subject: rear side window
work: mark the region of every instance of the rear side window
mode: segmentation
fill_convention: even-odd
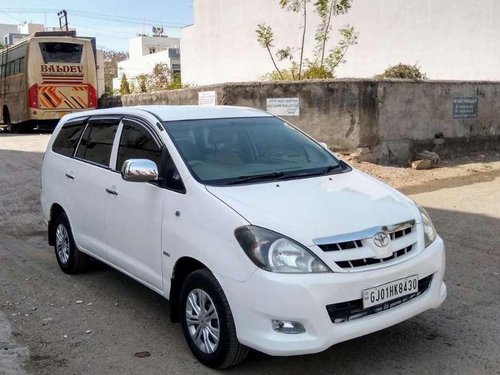
[[[77,151],[76,157],[107,167],[108,167],[110,162],[111,154],[113,143],[118,126],[118,120],[101,120],[94,122],[90,122],[83,136]]]
[[[155,162],[159,169],[161,162],[161,149],[155,141],[150,133],[142,126],[130,120],[123,120],[123,128],[120,140],[117,159],[116,169],[120,171],[124,162],[129,159],[147,159]]]
[[[80,63],[81,61],[83,49],[83,44],[70,43],[60,42],[40,42],[39,44],[43,60],[45,64],[50,63]]]
[[[53,144],[52,151],[65,156],[72,157],[76,149],[77,145],[85,126],[85,122],[80,121],[76,123],[68,123],[64,124]]]

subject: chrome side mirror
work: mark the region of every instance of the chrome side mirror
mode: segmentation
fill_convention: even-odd
[[[318,142],[319,144],[320,145],[324,148],[328,150],[329,150],[329,148],[327,144],[328,143],[322,142]]]
[[[158,168],[155,162],[147,159],[129,159],[124,162],[121,171],[122,178],[126,181],[135,182],[149,182],[158,180],[159,175]]]

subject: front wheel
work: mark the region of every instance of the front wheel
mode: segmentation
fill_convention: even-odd
[[[211,272],[206,269],[201,269],[189,274],[184,283],[181,294],[181,305],[182,326],[186,340],[191,350],[197,359],[205,365],[214,368],[226,368],[234,366],[240,363],[247,357],[249,349],[241,344],[237,340],[235,325],[229,305],[221,286]]]

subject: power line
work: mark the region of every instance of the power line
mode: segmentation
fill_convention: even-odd
[[[94,17],[103,17],[111,19],[114,19],[122,21],[133,22],[137,22],[144,23],[144,22],[157,25],[162,24],[166,25],[167,24],[172,25],[172,27],[182,27],[186,26],[186,23],[174,22],[170,21],[164,22],[160,17],[160,20],[154,20],[145,18],[142,20],[138,20],[134,18],[124,16],[112,15],[105,15],[107,14],[89,12],[76,10],[68,10],[74,12],[72,13],[86,15]]]
[[[130,38],[131,37],[121,36],[114,33],[102,33],[102,31],[93,33],[97,36],[114,39],[118,39],[129,40]],[[95,29],[95,28],[77,24],[73,23],[70,24],[78,28],[78,30],[85,29]],[[125,32],[121,31],[118,33],[125,34],[123,33]],[[106,29],[101,29],[104,30]]]
[[[0,11],[0,13],[2,13],[11,18],[21,23],[24,22],[19,19],[11,15],[6,12],[2,11]]]
[[[72,17],[99,19],[112,22],[143,25],[146,24],[151,26],[160,25],[171,28],[181,28],[189,24],[187,23],[173,22],[169,21],[165,22],[162,20],[145,19],[141,20],[134,18],[124,16],[112,15],[82,11],[72,9],[68,9],[68,11]],[[47,9],[25,8],[0,8],[0,12],[7,14],[6,12],[10,12],[24,14],[44,14],[52,12],[57,14],[58,9]],[[17,21],[22,22],[21,20],[17,19]],[[15,17],[8,15],[12,18]]]

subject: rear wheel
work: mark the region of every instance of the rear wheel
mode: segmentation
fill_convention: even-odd
[[[221,286],[211,272],[206,269],[201,269],[189,274],[184,283],[181,294],[181,306],[182,326],[186,340],[191,350],[197,359],[205,365],[214,368],[226,368],[234,366],[240,363],[247,357],[249,349],[241,344],[237,340],[235,325],[229,305]]]
[[[88,265],[90,257],[86,254],[79,251],[75,244],[71,228],[66,213],[61,213],[56,219],[54,227],[54,248],[57,261],[60,267],[65,273],[72,274],[78,273],[84,271]]]
[[[10,115],[9,111],[7,107],[4,107],[3,110],[3,122],[5,126],[6,124],[6,128],[9,133],[18,133],[20,129],[19,125],[17,124],[12,124],[11,122]]]

